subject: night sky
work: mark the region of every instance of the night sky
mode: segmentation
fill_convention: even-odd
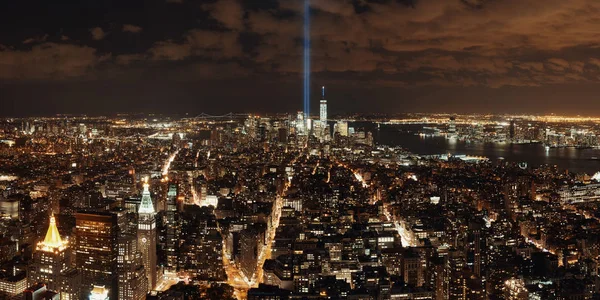
[[[220,0],[216,1],[168,0],[0,0],[0,115],[19,116],[64,113],[110,114],[118,112],[176,113],[279,112],[294,112],[302,109],[303,2],[299,0]],[[330,113],[377,112],[443,112],[544,113],[600,115],[600,1],[590,0],[419,0],[311,0],[312,76],[312,107],[315,114],[322,84],[327,86]]]

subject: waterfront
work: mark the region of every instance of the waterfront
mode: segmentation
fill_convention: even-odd
[[[511,162],[527,162],[529,166],[535,167],[546,164],[555,165],[559,168],[579,173],[583,172],[592,175],[600,170],[600,149],[553,148],[546,150],[542,144],[483,143],[476,143],[447,139],[443,136],[421,136],[415,133],[415,127],[407,128],[407,126],[382,126],[374,135],[378,144],[402,147],[413,153],[421,155],[442,154],[446,153],[455,154],[462,154],[487,157],[494,161],[501,158]]]

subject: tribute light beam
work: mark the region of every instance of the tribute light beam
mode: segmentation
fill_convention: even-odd
[[[303,56],[304,64],[304,117],[306,123],[310,115],[310,74],[311,70],[310,61],[310,0],[304,0],[304,9],[305,13],[304,18],[304,58]]]

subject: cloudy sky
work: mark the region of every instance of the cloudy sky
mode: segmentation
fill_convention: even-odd
[[[303,2],[299,0],[41,0],[0,1],[0,115],[37,115],[59,113],[78,113],[151,112],[160,113],[291,112],[302,109]],[[576,0],[311,0],[311,17],[313,105],[316,109],[321,85],[327,85],[331,113],[372,112],[525,112],[600,115],[600,0]]]

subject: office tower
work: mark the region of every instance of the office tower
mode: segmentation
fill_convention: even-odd
[[[277,133],[277,137],[279,144],[287,144],[288,137],[288,133],[286,128],[282,127],[279,127]]]
[[[462,299],[466,299],[466,285],[464,273],[463,271],[465,266],[465,259],[464,254],[460,251],[453,249],[451,249],[446,257],[445,271],[444,277],[445,293],[446,291],[445,299],[454,300]]]
[[[165,241],[166,255],[166,269],[171,272],[177,272],[177,263],[178,259],[177,255],[179,246],[179,239],[180,233],[179,218],[177,210],[177,184],[171,184],[168,190],[165,217],[166,237]]]
[[[80,286],[79,273],[74,269],[70,269],[71,261],[71,253],[68,242],[61,238],[56,225],[55,217],[51,215],[49,226],[44,240],[38,243],[36,247],[31,265],[29,267],[29,284],[44,283],[48,289],[53,290],[61,294],[61,299],[78,299]]]
[[[467,241],[465,250],[467,254],[467,265],[470,269],[473,274],[477,276],[481,276],[482,262],[482,241],[481,237],[482,229],[484,225],[479,222],[473,221],[469,221],[469,229],[467,235]]]
[[[330,136],[329,128],[327,122],[327,101],[325,98],[325,88],[323,85],[322,90],[322,97],[320,101],[320,114],[319,125],[320,129],[319,136],[321,137],[321,141],[329,140],[329,134]]]
[[[265,142],[267,139],[268,132],[266,127],[265,124],[261,124],[258,128],[258,138],[260,142]]]
[[[156,241],[156,223],[155,212],[149,190],[149,185],[146,181],[143,186],[144,187],[140,206],[138,212],[138,245],[142,254],[143,262],[146,272],[146,276],[148,280],[148,290],[150,291],[155,288],[157,281],[157,264]]]
[[[336,132],[339,133],[340,136],[348,136],[349,133],[348,122],[344,121],[338,121],[336,124]]]
[[[516,219],[518,208],[519,210],[518,203],[519,196],[518,189],[518,184],[515,182],[509,182],[504,185],[504,191],[503,189],[505,209],[509,217],[510,217],[514,220]]]
[[[219,232],[215,229],[201,228],[188,231],[184,242],[181,246],[179,252],[181,260],[181,267],[180,271],[202,280],[222,280],[226,279],[225,270],[223,264],[223,239]]]
[[[321,122],[323,127],[325,127],[327,120],[327,101],[325,98],[325,88],[323,85],[322,90],[322,98],[320,101],[320,122]]]
[[[305,117],[302,111],[298,111],[296,121],[296,131],[297,135],[304,135],[306,130]]]
[[[82,274],[82,293],[88,294],[94,285],[103,285],[108,289],[111,299],[117,299],[118,284],[117,265],[117,241],[119,230],[117,216],[111,213],[101,212],[80,212],[76,214],[76,265],[80,270]]]
[[[65,271],[68,267],[68,261],[70,257],[70,253],[67,242],[62,240],[57,228],[55,217],[51,215],[50,222],[45,239],[37,244],[33,262],[30,268],[29,273],[30,284],[41,283],[46,284],[49,289],[56,290],[59,281],[58,277],[61,272]]]
[[[77,269],[73,268],[69,268],[61,273],[59,277],[58,291],[60,292],[61,300],[76,300],[80,299],[81,289],[81,273]]]
[[[148,290],[148,286],[145,269],[143,265],[141,253],[138,250],[138,245],[137,236],[130,234],[119,236],[118,241],[118,253],[117,262],[119,286],[118,287],[118,299],[125,300],[140,300],[145,299]]]
[[[242,271],[248,279],[252,278],[256,270],[259,254],[264,246],[264,242],[265,234],[264,229],[257,226],[252,226],[245,229],[240,232],[239,244],[240,246],[240,260],[239,264]]]
[[[420,287],[424,285],[424,271],[423,267],[422,260],[418,252],[412,250],[408,250],[404,252],[402,259],[402,271],[403,277],[405,282],[410,285],[416,287]]]

